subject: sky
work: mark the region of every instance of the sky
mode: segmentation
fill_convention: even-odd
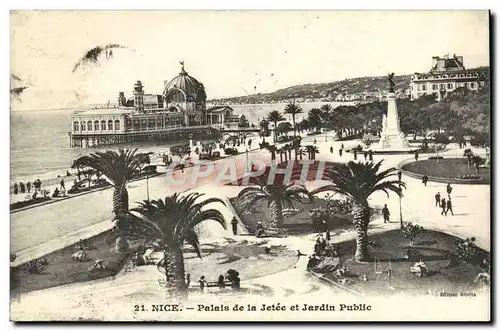
[[[124,91],[126,96],[131,96],[135,80],[142,80],[146,93],[162,93],[164,81],[174,78],[180,71],[179,61],[185,61],[185,71],[204,84],[209,99],[270,92],[297,84],[330,82],[355,77],[384,75],[394,71],[396,75],[429,71],[432,57],[455,53],[464,57],[466,67],[489,65],[489,16],[485,11],[212,11],[15,11],[11,15],[11,72],[20,77],[23,82],[10,82],[14,85],[28,84],[29,88],[21,95],[21,100],[12,100],[10,109],[46,109],[78,106],[94,103],[116,102],[119,91]],[[110,43],[122,44],[129,48],[115,50],[112,59],[101,58],[101,64],[81,68],[72,74],[73,65],[91,48]]]

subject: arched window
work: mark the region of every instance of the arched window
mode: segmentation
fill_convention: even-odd
[[[106,129],[106,121],[102,120],[101,123],[101,130],[105,131]]]
[[[81,124],[81,131],[86,131],[86,125],[84,121],[83,121],[79,124]]]
[[[88,131],[92,131],[92,121],[88,121],[87,124],[87,129]]]
[[[97,121],[94,121],[94,131],[99,131],[99,121],[95,120]]]
[[[119,120],[115,120],[115,130],[120,130],[120,121]]]
[[[79,131],[79,122],[78,121],[74,121],[74,131]]]
[[[112,131],[113,129],[113,122],[114,121],[110,120],[108,122],[108,130]]]

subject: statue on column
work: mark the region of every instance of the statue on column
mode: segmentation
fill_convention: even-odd
[[[393,73],[389,74],[388,75],[388,80],[390,87],[389,93],[390,91],[390,93],[394,93],[395,92],[394,90],[395,84],[393,79],[395,74]]]

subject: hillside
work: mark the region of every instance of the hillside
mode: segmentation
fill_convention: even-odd
[[[288,87],[271,93],[261,93],[238,97],[210,100],[214,103],[270,103],[298,99],[298,101],[303,101],[317,99],[324,101],[345,101],[374,99],[379,97],[379,93],[386,93],[388,89],[388,85],[387,76],[377,76],[375,77],[361,77],[326,83],[312,84],[305,84]],[[404,95],[409,87],[411,75],[394,76],[395,88],[397,94]],[[480,67],[476,69],[481,71],[485,76],[489,76],[489,67]]]

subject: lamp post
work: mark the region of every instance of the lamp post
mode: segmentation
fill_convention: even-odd
[[[399,205],[400,221],[400,225],[401,229],[403,228],[403,224],[402,209],[402,192],[401,183],[400,184],[399,182],[399,186],[401,193],[401,195],[399,195]],[[398,178],[400,182],[401,182],[402,177],[402,173],[400,169],[398,173]]]
[[[246,169],[247,173],[250,172],[249,165],[249,151],[247,147],[246,149],[246,154],[245,152],[246,158]]]

